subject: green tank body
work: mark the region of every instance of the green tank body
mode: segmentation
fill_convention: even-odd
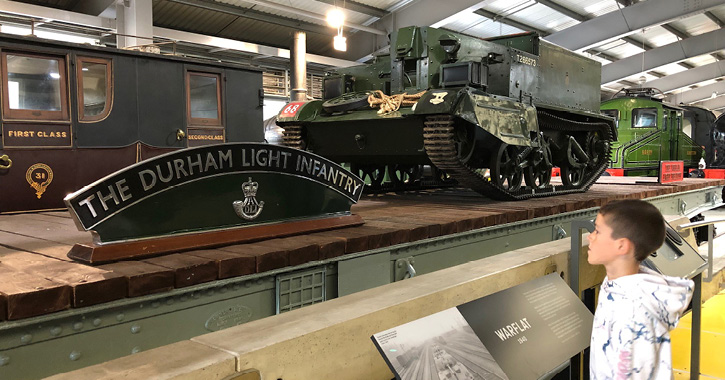
[[[284,144],[309,151],[342,163],[347,163],[375,189],[389,189],[388,178],[394,189],[405,189],[425,183],[444,184],[457,183],[495,199],[519,199],[586,190],[607,167],[611,142],[617,139],[613,119],[599,114],[601,65],[595,61],[541,40],[533,32],[484,40],[429,27],[406,27],[397,32],[389,55],[378,56],[373,63],[338,70],[324,77],[324,100],[290,103],[279,113],[277,122],[284,130]],[[561,167],[562,183],[551,183],[551,173],[554,166]],[[389,109],[377,108],[377,103],[389,104]]]

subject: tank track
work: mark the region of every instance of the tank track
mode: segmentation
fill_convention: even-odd
[[[605,159],[600,162],[589,174],[590,178],[577,187],[567,187],[563,185],[559,185],[536,189],[528,187],[523,187],[519,190],[511,192],[497,185],[484,176],[482,172],[470,167],[460,160],[457,154],[454,136],[453,115],[437,115],[427,117],[424,129],[424,146],[429,158],[436,167],[445,171],[460,184],[490,198],[500,200],[521,200],[556,195],[582,192],[586,191],[607,168],[611,155],[611,144],[609,144]],[[612,138],[609,127],[605,122],[591,123],[565,119],[542,110],[537,111],[540,131],[555,130],[567,132],[600,131],[603,139],[611,142]]]

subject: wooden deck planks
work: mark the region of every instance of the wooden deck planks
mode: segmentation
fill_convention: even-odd
[[[498,225],[597,207],[616,199],[646,198],[723,184],[722,180],[689,179],[681,183],[661,185],[648,180],[616,179],[607,178],[592,186],[589,192],[515,202],[498,202],[481,197],[471,191],[459,189],[428,190],[417,192],[365,196],[352,210],[366,221],[365,225],[209,249],[170,254],[138,261],[120,262],[92,267],[70,261],[66,255],[73,243],[90,241],[90,233],[77,231],[67,212],[47,212],[32,214],[0,216],[0,275],[4,281],[0,281],[0,320],[15,320],[75,307],[82,307],[128,297],[135,297],[220,279],[259,273],[320,260],[327,260],[347,254]]]
[[[175,275],[172,269],[167,268],[139,261],[128,261],[102,265],[97,267],[125,277],[127,281],[127,285],[126,289],[128,297],[134,297],[168,291],[174,288]]]
[[[52,281],[40,276],[24,272],[0,263],[0,278],[4,279],[0,283],[0,297],[4,298],[5,319],[10,320],[17,320],[51,313],[71,308],[71,288],[67,285]]]
[[[215,280],[217,279],[218,269],[216,260],[202,257],[179,254],[170,254],[143,260],[140,261],[172,270],[174,274],[174,288],[181,288]]]
[[[217,278],[222,279],[246,275],[256,273],[256,258],[253,256],[245,255],[241,255],[231,252],[219,250],[199,250],[181,253],[181,254],[199,257],[212,260],[215,262],[217,271]]]
[[[4,265],[14,269],[59,283],[68,285],[71,290],[71,307],[78,307],[89,306],[112,301],[126,297],[126,291],[127,281],[125,277],[102,269],[87,266],[82,264],[54,259],[39,255],[26,252],[15,252],[0,256],[0,262]]]

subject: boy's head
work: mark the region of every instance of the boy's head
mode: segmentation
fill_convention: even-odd
[[[634,259],[639,262],[643,261],[663,244],[665,236],[665,222],[659,210],[651,204],[640,200],[624,200],[609,203],[600,208],[595,224],[595,232],[589,235],[590,247],[589,260],[590,264],[606,264],[619,254],[633,253]]]

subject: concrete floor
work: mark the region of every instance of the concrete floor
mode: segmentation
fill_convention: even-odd
[[[702,307],[701,347],[700,368],[700,379],[725,379],[725,364],[722,360],[721,348],[725,337],[725,293],[722,289],[722,272],[725,267],[725,221],[714,224],[716,228],[715,234],[713,256],[714,272],[720,274],[712,281],[717,282],[715,293],[720,290],[718,294],[705,301]],[[691,347],[690,343],[691,321],[692,317],[691,313],[687,313],[681,319],[676,329],[671,332],[673,364],[673,374],[675,380],[683,380],[691,378],[689,371]],[[725,219],[725,206],[704,213],[705,220]],[[704,244],[699,247],[700,254],[706,257],[708,253],[708,244]],[[708,286],[703,283],[703,287]]]
[[[714,270],[716,273],[725,268],[725,221],[715,224],[715,231],[716,237],[714,241]],[[725,220],[725,206],[708,211],[702,214],[705,216],[705,220]],[[705,257],[708,253],[708,248],[707,244],[704,244],[699,247],[699,253]]]

